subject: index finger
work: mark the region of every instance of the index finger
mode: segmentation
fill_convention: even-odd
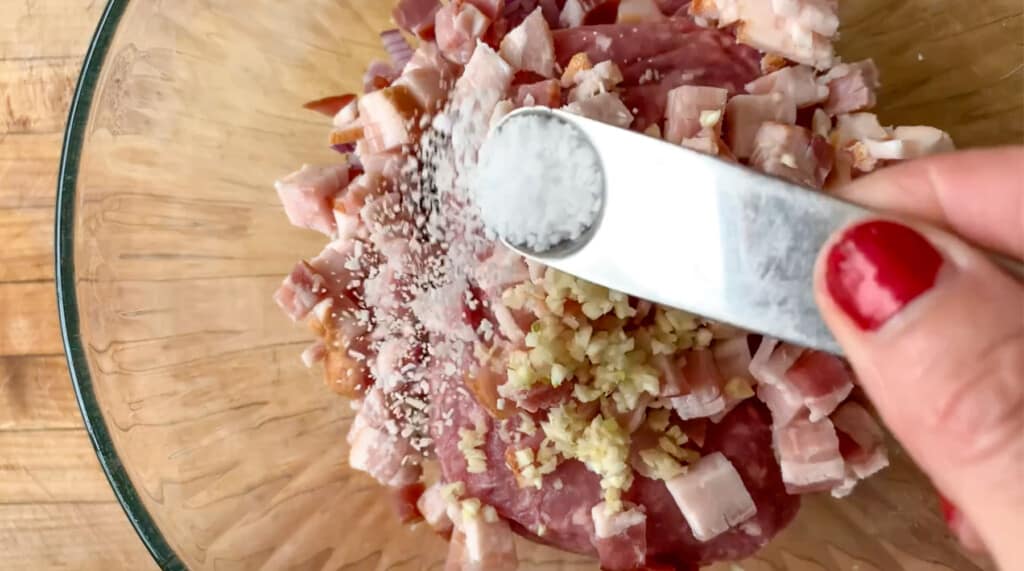
[[[836,196],[880,211],[915,218],[949,230],[979,246],[1024,260],[1024,146],[995,149],[971,150],[925,158],[887,168],[835,191]]]

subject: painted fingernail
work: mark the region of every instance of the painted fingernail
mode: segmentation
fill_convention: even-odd
[[[957,538],[964,547],[971,551],[982,553],[985,551],[984,545],[979,535],[975,529],[960,510],[942,494],[938,494],[940,508],[943,517],[949,529]]]
[[[877,330],[908,304],[933,286],[943,263],[942,255],[917,231],[898,223],[887,221],[870,221],[849,228],[833,246],[826,259],[826,288],[835,302],[862,330]]]

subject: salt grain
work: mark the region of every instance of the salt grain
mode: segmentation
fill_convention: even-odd
[[[511,244],[541,251],[578,238],[595,223],[601,209],[604,179],[598,155],[592,146],[576,128],[562,120],[544,117],[521,117],[507,121],[486,143],[480,152],[478,169],[470,184],[470,189],[483,221],[490,231]]]

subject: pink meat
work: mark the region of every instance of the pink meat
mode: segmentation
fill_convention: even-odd
[[[783,481],[788,492],[794,494],[806,493],[829,490],[843,482],[845,475],[845,464],[840,451],[839,440],[832,422],[828,418],[815,422],[804,419],[798,419],[784,427],[776,427],[774,433],[774,448],[781,467]]]
[[[570,28],[578,27],[587,24],[615,22],[619,0],[566,0],[559,16],[559,22],[563,27]]]
[[[763,172],[800,184],[814,188],[822,188],[831,169],[831,156],[827,154],[822,156],[813,144],[813,137],[810,131],[802,127],[774,122],[767,122],[762,124],[755,137],[753,150],[750,160],[750,165]]]
[[[274,300],[283,311],[294,321],[299,321],[305,318],[319,302],[327,297],[327,291],[324,278],[314,270],[308,263],[303,261],[297,264],[274,295]]]
[[[435,31],[437,44],[441,51],[450,61],[464,65],[468,62],[474,51],[478,40],[482,38],[491,24],[491,20],[473,4],[461,2],[451,2],[443,7],[437,12],[435,20]]]
[[[546,475],[541,489],[518,487],[514,473],[504,464],[508,447],[480,405],[465,391],[460,389],[461,381],[438,377],[433,382],[433,436],[444,481],[465,481],[468,494],[494,506],[502,517],[509,519],[516,531],[532,540],[572,552],[596,556],[595,532],[590,510],[600,501],[599,478],[577,461],[564,461],[553,474]],[[627,494],[628,500],[643,507],[647,514],[648,563],[664,563],[686,569],[693,565],[750,555],[765,544],[795,516],[800,500],[786,494],[777,465],[771,452],[771,433],[767,412],[756,403],[744,403],[721,422],[708,428],[704,452],[721,451],[735,466],[759,511],[746,531],[738,529],[731,530],[706,543],[696,540],[663,482],[638,477]],[[484,419],[489,427],[483,449],[487,457],[488,471],[482,474],[468,474],[464,457],[457,447],[459,428],[473,428],[477,418]],[[540,526],[546,527],[542,537],[536,533]],[[555,480],[561,481],[561,489],[556,489]],[[450,422],[443,419],[449,414]]]
[[[787,97],[795,103],[798,108],[802,108],[820,103],[829,98],[830,91],[828,87],[818,82],[815,70],[807,65],[787,67],[764,76],[746,85],[745,88],[748,93],[760,95],[774,93],[779,93]]]
[[[691,465],[687,471],[667,481],[666,485],[697,538],[706,542],[747,521],[756,514],[757,509],[735,468],[729,460],[719,452],[703,456],[696,464]]]
[[[785,96],[777,93],[768,95],[738,95],[730,99],[726,107],[725,140],[729,147],[737,158],[744,159],[750,158],[756,148],[756,136],[762,125],[767,122],[776,122],[786,124],[794,124],[796,120],[796,108],[793,102]]]
[[[683,375],[683,368],[680,364],[681,359],[675,359],[666,355],[656,355],[653,359],[653,363],[657,368],[660,374],[661,385],[660,394],[661,397],[674,397],[681,396],[689,390],[689,386]]]
[[[717,366],[723,377],[726,381],[736,378],[750,378],[749,369],[752,356],[746,335],[714,343],[711,349]]]
[[[333,209],[333,199],[349,182],[349,166],[345,164],[317,167],[308,165],[279,181],[275,185],[278,196],[291,223],[296,226],[318,231],[330,236],[336,230]]]
[[[686,353],[686,363],[683,370],[683,376],[688,386],[688,390],[683,395],[669,399],[679,418],[686,420],[711,417],[724,411],[725,407],[725,400],[722,392],[723,380],[715,362],[713,354],[710,350],[699,350]]]
[[[436,12],[441,8],[439,0],[399,0],[392,11],[392,16],[396,24],[401,28],[426,40],[433,39]]]
[[[767,412],[755,403],[748,402],[741,405],[717,425],[709,425],[702,453],[721,452],[734,465],[757,508],[757,514],[744,526],[730,530],[707,542],[700,542],[695,538],[664,482],[638,477],[627,496],[630,501],[644,506],[648,517],[648,564],[655,562],[684,569],[695,564],[707,565],[716,561],[741,559],[752,554],[765,545],[795,517],[799,508],[799,498],[787,494],[781,479],[780,471],[771,451],[771,433]]]
[[[727,91],[721,88],[692,86],[682,86],[669,92],[666,115],[665,140],[679,145],[684,139],[695,137],[702,131],[702,116],[705,112],[712,113],[719,113],[718,118],[714,123],[713,128],[717,128],[724,113],[728,95]]]
[[[706,31],[687,18],[673,18],[664,22],[629,25],[610,24],[606,25],[584,26],[568,29],[557,30],[553,31],[556,59],[564,68],[575,53],[586,53],[592,62],[611,60],[621,67],[638,62],[644,58],[648,58],[693,44],[694,39]],[[713,32],[714,35],[727,35],[722,33]]]
[[[879,87],[879,72],[873,60],[869,59],[858,62],[838,65],[821,78],[820,82],[827,84],[829,93],[824,108],[829,115],[836,115],[867,110],[873,108],[877,102],[876,91]]]
[[[838,357],[821,351],[809,350],[802,355],[785,374],[786,383],[800,396],[810,412],[810,420],[813,422],[828,416],[849,396],[854,387],[853,376],[845,362]]]
[[[797,394],[784,385],[759,384],[756,391],[758,399],[766,405],[771,413],[774,426],[786,426],[806,412],[802,398]]]
[[[584,100],[571,103],[564,108],[568,112],[622,128],[629,128],[635,118],[616,93],[604,93]]]
[[[529,71],[550,79],[554,74],[555,59],[554,48],[551,30],[543,16],[541,9],[537,8],[518,26],[509,32],[501,42],[499,51],[503,58],[518,71]]]
[[[623,510],[611,515],[606,509],[606,504],[602,502],[593,508],[591,514],[595,529],[595,546],[597,550],[602,571],[634,571],[642,567],[646,561],[646,516],[641,509],[629,504],[623,505]]]
[[[840,450],[846,463],[848,480],[858,481],[873,475],[888,465],[888,458],[885,448],[885,435],[884,431],[874,416],[861,405],[855,402],[846,402],[831,417],[838,434],[840,442]]]
[[[519,107],[539,105],[551,108],[556,108],[560,106],[562,101],[562,89],[559,81],[555,79],[551,79],[535,83],[517,86],[514,101],[515,105]]]

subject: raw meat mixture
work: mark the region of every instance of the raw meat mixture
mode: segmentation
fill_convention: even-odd
[[[712,562],[745,558],[764,546],[797,515],[800,494],[826,492],[840,498],[888,464],[881,428],[858,396],[853,375],[843,360],[630,297],[526,261],[486,238],[467,181],[474,177],[478,151],[495,123],[519,106],[557,107],[738,163],[826,192],[887,164],[953,148],[947,134],[927,126],[885,127],[872,112],[880,79],[873,61],[841,62],[831,47],[839,26],[835,0],[399,0],[392,14],[399,28],[380,34],[391,60],[371,63],[363,79],[364,93],[330,96],[305,106],[331,117],[329,144],[340,153],[336,164],[304,167],[275,185],[290,222],[331,238],[321,254],[297,264],[274,297],[291,319],[309,324],[317,339],[301,356],[308,367],[322,367],[327,384],[359,409],[348,436],[350,465],[389,487],[403,522],[425,521],[449,541],[449,571],[517,569],[514,534],[567,551],[594,556],[607,571],[693,569]],[[425,482],[423,466],[432,461],[440,467],[441,480]]]

